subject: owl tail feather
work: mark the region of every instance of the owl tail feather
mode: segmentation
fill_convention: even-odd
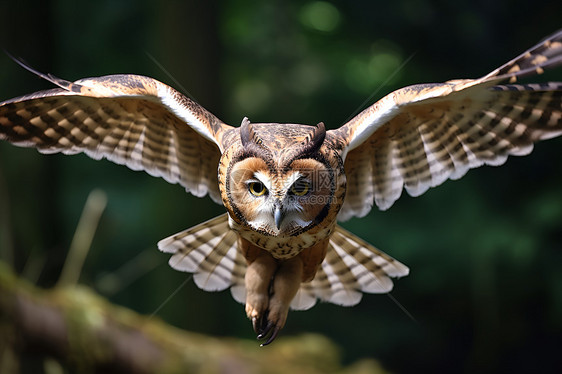
[[[176,270],[194,273],[194,281],[199,288],[208,291],[221,291],[230,287],[234,298],[238,301],[244,303],[245,296],[244,287],[244,279],[246,268],[246,261],[237,248],[237,234],[231,230],[228,224],[228,215],[224,214],[162,240],[158,244],[158,248],[163,252],[173,254],[169,261],[170,266]]]
[[[326,257],[312,282],[302,284],[291,305],[291,309],[302,310],[308,309],[314,305],[317,299],[344,306],[350,306],[358,304],[362,297],[362,292],[369,293],[386,293],[392,290],[393,284],[391,277],[400,277],[408,275],[409,270],[406,266],[339,226],[337,226],[331,238]]]
[[[291,304],[291,309],[302,310],[311,308],[319,300],[345,306],[351,306],[360,302],[363,293],[385,293],[390,291],[393,285],[391,277],[400,277],[408,275],[409,271],[407,267],[341,227],[337,226],[330,240],[326,257],[313,280],[302,284]],[[164,239],[157,244],[161,251],[173,254],[169,261],[170,266],[176,270],[194,273],[194,281],[199,288],[208,291],[220,291],[230,288],[234,300],[245,304],[245,293],[244,278],[247,266],[246,261],[237,247],[237,234],[229,227],[227,213]]]

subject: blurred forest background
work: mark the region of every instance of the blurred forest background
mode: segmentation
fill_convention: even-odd
[[[396,0],[392,1],[223,0],[219,1],[101,1],[46,0],[40,1],[0,1],[0,46],[37,69],[69,80],[118,73],[134,73],[154,77],[189,95],[228,124],[238,125],[246,115],[254,122],[326,123],[329,128],[339,127],[355,113],[395,89],[409,84],[478,77],[506,62],[562,26],[562,2],[533,0],[465,1]],[[412,274],[396,282],[392,295],[415,318],[414,322],[386,295],[365,295],[361,303],[350,309],[323,303],[306,312],[291,312],[280,339],[308,332],[323,334],[338,344],[344,363],[367,357],[376,359],[390,372],[555,372],[562,367],[562,147],[562,138],[539,143],[530,156],[510,158],[505,166],[474,169],[459,181],[449,181],[415,199],[405,195],[387,212],[372,211],[367,217],[346,222],[343,226],[409,266]],[[224,209],[213,202],[186,194],[183,188],[106,161],[93,161],[84,156],[43,155],[2,142],[0,146],[0,258],[25,278],[46,289],[56,284],[88,193],[97,188],[107,192],[108,202],[79,280],[113,302],[149,316],[156,311],[159,318],[182,329],[213,335],[255,339],[242,307],[228,293],[203,293],[190,280],[168,302],[164,302],[189,276],[167,266],[168,255],[157,252],[156,241],[222,213]],[[51,86],[0,55],[0,101]],[[562,80],[560,68],[534,80]]]

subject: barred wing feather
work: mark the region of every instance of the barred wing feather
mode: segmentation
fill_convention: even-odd
[[[169,261],[170,266],[176,270],[194,273],[194,281],[199,288],[208,291],[221,291],[231,287],[235,287],[231,290],[236,300],[240,301],[240,286],[243,287],[246,268],[246,262],[237,247],[237,234],[228,227],[227,213],[162,240],[158,244],[158,248],[164,252],[173,254]]]
[[[518,57],[480,79],[455,80],[443,83],[413,85],[393,92],[366,109],[342,127],[331,131],[330,136],[345,139],[342,154],[345,158],[347,185],[346,199],[338,217],[342,220],[366,215],[375,203],[380,210],[388,209],[400,196],[403,190],[415,197],[449,179],[459,179],[470,169],[485,165],[502,165],[509,155],[525,155],[532,151],[535,142],[562,134],[562,82],[498,85],[507,78],[512,83],[522,76],[541,72],[546,68],[562,64],[562,31],[559,31]]]
[[[220,156],[221,141],[225,132],[232,129],[196,103],[172,88],[154,79],[136,75],[114,75],[79,80],[74,83],[29,70],[56,84],[60,87],[34,93],[0,103],[0,138],[20,146],[37,148],[41,153],[55,153],[74,154],[82,152],[97,160],[104,158],[135,170],[143,170],[151,175],[163,178],[170,183],[179,183],[196,196],[209,195],[216,202],[222,205],[216,173]]]
[[[360,302],[363,293],[388,293],[394,285],[390,277],[400,277],[408,275],[409,270],[406,266],[347,231],[338,225],[331,239],[326,257],[312,282],[302,284],[291,305],[291,309],[302,310],[308,309],[315,305],[317,299],[343,306],[352,306]]]
[[[319,300],[345,306],[355,305],[361,300],[362,292],[371,293],[385,293],[390,291],[393,285],[390,277],[405,277],[409,271],[407,267],[349,232],[338,226],[331,239],[326,257],[312,282],[303,283],[291,304],[292,309],[300,310],[309,309]],[[246,270],[246,261],[237,249],[237,234],[228,227],[228,218],[225,214],[162,240],[158,244],[159,250],[173,254],[169,261],[170,266],[176,270],[194,273],[194,281],[199,288],[208,291],[221,291],[229,288],[235,300],[245,304],[245,293],[244,278]]]

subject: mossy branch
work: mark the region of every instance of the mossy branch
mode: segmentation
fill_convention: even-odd
[[[0,357],[17,357],[32,352],[46,358],[52,363],[52,358],[73,371],[84,373],[244,373],[377,373],[382,371],[374,360],[363,360],[348,368],[341,367],[337,346],[320,335],[306,335],[290,338],[282,338],[270,347],[260,348],[257,342],[232,338],[214,338],[177,329],[157,319],[145,317],[125,308],[113,305],[85,286],[59,287],[49,290],[42,290],[17,277],[8,266],[0,262]],[[0,364],[0,371],[9,372],[8,368]]]

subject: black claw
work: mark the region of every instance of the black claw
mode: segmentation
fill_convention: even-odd
[[[267,318],[267,312],[264,316],[257,318],[256,317],[252,318],[252,323],[255,333],[259,335],[257,336],[264,335],[264,330],[268,327],[266,326]]]
[[[261,340],[267,338],[266,342],[261,344],[262,347],[268,345],[273,342],[276,338],[281,328],[271,321],[268,321],[267,325],[263,328],[261,332],[257,337],[258,340]]]
[[[275,340],[280,330],[281,329],[277,326],[276,326],[271,333],[271,334],[266,342],[260,345],[262,347],[268,345]]]
[[[261,340],[267,337],[267,336],[274,325],[272,321],[268,321],[267,325],[264,327],[258,335],[256,339]]]
[[[252,324],[258,340],[262,340],[266,339],[266,341],[259,346],[264,346],[268,345],[273,342],[276,338],[281,328],[275,324],[275,322],[268,320],[268,311],[266,311],[262,317],[256,318],[257,317],[252,318]]]
[[[253,317],[252,320],[252,325],[255,333],[259,335],[262,331],[261,324],[262,326],[261,319],[261,318],[259,319],[255,317]]]

